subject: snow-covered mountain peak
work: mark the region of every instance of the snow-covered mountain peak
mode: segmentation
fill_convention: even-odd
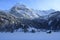
[[[39,16],[35,13],[37,12],[35,12],[31,9],[22,4],[18,4],[14,5],[11,9],[10,13],[11,13],[16,16],[19,17],[21,17],[31,19],[37,18]]]
[[[22,18],[33,19],[37,18],[41,18],[42,15],[45,19],[46,18],[49,17],[45,15],[48,15],[53,12],[55,12],[55,10],[54,9],[46,10],[41,10],[43,11],[39,10],[33,10],[35,9],[31,10],[33,9],[27,7],[27,6],[23,4],[19,4],[19,3],[15,5],[11,8],[10,14],[11,13],[17,17]]]
[[[13,6],[15,7],[20,8],[24,8],[27,7],[23,4],[20,4],[18,3]]]

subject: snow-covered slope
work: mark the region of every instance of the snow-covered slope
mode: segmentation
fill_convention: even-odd
[[[43,16],[49,15],[51,13],[56,11],[54,9],[50,9],[48,10],[34,10],[38,15]]]
[[[48,34],[44,32],[31,33],[27,33],[19,32],[16,32],[12,33],[0,33],[0,40],[60,40],[60,32],[54,32],[50,34]]]

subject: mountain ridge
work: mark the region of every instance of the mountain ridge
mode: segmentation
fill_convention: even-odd
[[[56,11],[52,9],[51,9],[47,11],[39,11],[41,10],[37,11],[39,10],[35,11],[37,10],[33,10],[29,8],[28,8],[24,5],[19,5],[19,4],[14,6],[8,11],[2,11],[4,10],[0,11],[0,31],[3,31],[10,32],[8,31],[12,32],[21,28],[22,30],[22,31],[26,32],[30,30],[27,29],[30,28],[33,30],[38,29],[42,29],[43,31],[43,29],[48,30],[54,30],[54,31],[59,29],[60,31],[60,26],[59,28],[60,24],[59,26],[60,18],[60,11]],[[46,13],[45,14],[47,15],[40,15],[42,14]],[[56,23],[55,24],[55,22],[56,22]],[[33,29],[33,28],[34,28],[35,29]]]

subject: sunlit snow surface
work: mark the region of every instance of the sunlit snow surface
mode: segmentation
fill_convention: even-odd
[[[30,33],[19,32],[16,32],[12,33],[0,33],[0,40],[60,40],[60,32],[52,32],[51,34],[45,33],[47,32],[42,32]]]

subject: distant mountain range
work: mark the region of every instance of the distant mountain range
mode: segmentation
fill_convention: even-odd
[[[48,10],[43,10],[43,11],[31,9],[25,6],[26,5],[19,4],[14,5],[10,10],[7,11],[1,10],[0,11],[0,31],[3,32],[3,31],[8,32],[19,31],[17,30],[26,32],[29,31],[31,29],[32,32],[37,31],[39,30],[37,29],[42,30],[51,30],[55,31],[60,30],[60,11],[56,11],[52,9]]]

